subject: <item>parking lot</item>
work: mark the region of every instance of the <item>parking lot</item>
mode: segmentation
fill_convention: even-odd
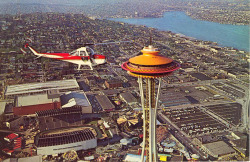
[[[209,115],[202,111],[201,111],[199,107],[186,107],[188,108],[178,109],[168,109],[165,111],[165,115],[175,124],[183,131],[187,134],[191,136],[199,135],[209,133],[221,131],[222,131],[228,128],[227,127],[218,121],[213,118]]]

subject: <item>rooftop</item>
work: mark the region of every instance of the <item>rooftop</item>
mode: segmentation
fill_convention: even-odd
[[[45,110],[36,112],[37,116],[40,117],[54,116],[58,115],[71,114],[81,114],[82,110],[81,107],[74,107],[70,108],[56,109]]]
[[[79,131],[67,132],[55,134],[47,135],[43,135],[39,136],[37,144],[37,147],[41,147],[52,146],[66,144],[72,143],[89,140],[94,139],[96,138],[93,133],[90,129],[86,128],[86,129]]]
[[[59,98],[49,99],[48,100],[48,96],[47,93],[43,93],[45,94],[30,95],[26,96],[18,96],[16,102],[17,100],[16,105],[16,107],[25,106],[35,105],[40,104],[52,103],[56,101],[59,102],[60,102],[60,99]]]
[[[130,93],[128,92],[124,92],[126,93],[121,93],[120,96],[128,103],[136,102],[137,101],[135,97]]]
[[[81,106],[86,106],[84,107],[90,106],[90,104],[85,94],[86,93],[72,92],[68,92],[64,94],[65,95],[60,96],[61,100],[61,103],[62,107],[71,107],[76,105]]]
[[[75,113],[71,114],[64,114],[60,115],[52,116],[39,117],[39,127],[40,131],[51,130],[60,128],[64,128],[72,126],[82,126],[85,122],[86,121],[81,118],[81,114],[79,113]]]
[[[205,147],[214,155],[224,155],[229,154],[235,152],[235,150],[228,145],[223,141],[219,141],[215,142],[206,144],[204,144],[204,148]]]
[[[96,96],[95,96],[100,105],[103,109],[103,110],[108,109],[114,109],[115,107],[111,102],[107,96],[105,95],[98,95]]]
[[[0,102],[0,114],[2,114],[5,110],[6,102]]]
[[[5,95],[18,95],[27,93],[31,93],[42,92],[47,91],[51,89],[66,89],[75,88],[79,88],[79,86],[76,80],[74,79],[70,79],[68,80],[64,80],[52,81],[41,83],[42,82],[37,83],[33,83],[21,84],[7,86],[5,93]]]

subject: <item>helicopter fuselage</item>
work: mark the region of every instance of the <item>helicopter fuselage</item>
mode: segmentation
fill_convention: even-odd
[[[69,53],[40,53],[36,52],[33,48],[28,45],[26,45],[32,52],[35,55],[39,57],[43,57],[55,59],[65,61],[79,65],[78,66],[78,70],[80,70],[81,65],[85,65],[90,66],[90,67],[92,71],[92,66],[96,66],[97,65],[106,63],[106,57],[103,55],[95,54],[93,50],[89,47],[82,47],[75,50]]]

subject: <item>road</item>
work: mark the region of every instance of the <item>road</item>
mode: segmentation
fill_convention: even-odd
[[[199,155],[202,160],[207,160],[206,155],[205,153],[204,153],[199,149],[193,146],[192,143],[191,139],[187,138],[183,132],[175,125],[169,121],[169,119],[160,112],[158,112],[158,116],[163,122],[164,120],[164,123],[168,125],[171,130],[170,132],[176,137],[174,138],[176,138],[190,151],[195,154]]]

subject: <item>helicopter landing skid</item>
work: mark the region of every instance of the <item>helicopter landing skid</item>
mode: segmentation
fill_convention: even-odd
[[[81,68],[81,64],[80,66],[79,64],[77,69],[78,71],[83,70],[93,70],[92,66],[88,66],[91,68],[89,69],[85,69]]]

